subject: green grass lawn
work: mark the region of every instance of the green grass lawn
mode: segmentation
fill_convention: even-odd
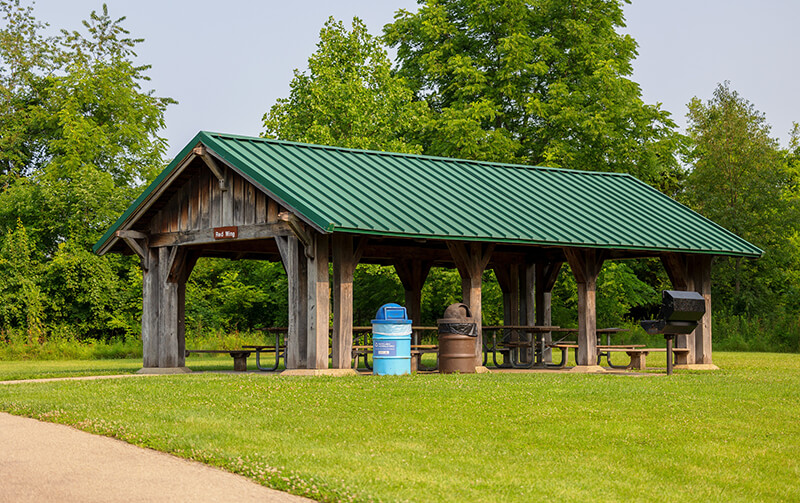
[[[291,378],[265,374],[202,374],[93,381],[70,381],[0,386],[0,410],[63,423],[226,468],[270,486],[323,500],[342,501],[431,501],[640,500],[709,501],[800,500],[800,354],[715,353],[715,362],[724,369],[716,372],[677,371],[672,377],[558,374],[419,375],[394,377]],[[9,375],[8,362],[0,362],[0,375]],[[223,368],[231,369],[230,357],[218,361]]]
[[[0,361],[0,381],[90,376],[95,375],[109,375],[134,374],[143,367],[141,357],[131,359],[81,360],[46,360],[36,361],[30,360]],[[187,366],[195,371],[231,371],[233,367],[233,359],[228,354],[195,356],[186,359]],[[274,358],[266,354],[261,360],[261,366],[271,366],[274,362]],[[248,359],[248,370],[257,370],[254,355]]]

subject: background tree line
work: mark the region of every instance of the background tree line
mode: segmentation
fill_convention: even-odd
[[[637,43],[624,33],[623,0],[512,0],[484,3],[461,0],[426,0],[415,13],[401,10],[380,36],[370,34],[357,17],[349,26],[331,18],[321,30],[318,46],[304,71],[296,70],[287,97],[281,99],[263,116],[265,137],[350,147],[570,168],[631,173],[765,250],[761,261],[717,259],[713,273],[715,341],[726,348],[800,350],[798,175],[800,168],[800,130],[791,131],[789,148],[781,148],[762,113],[724,82],[706,102],[696,98],[688,105],[689,130],[680,134],[668,111],[642,101],[640,88],[631,78]],[[91,246],[165,164],[166,143],[158,134],[171,101],[147,89],[147,67],[136,63],[136,40],[105,9],[92,13],[81,30],[46,36],[32,9],[17,0],[0,0],[0,226],[4,234],[0,247],[0,321],[4,336],[23,333],[32,340],[68,336],[83,340],[138,336],[141,307],[141,274],[135,261],[125,257],[92,255]],[[190,332],[247,330],[286,324],[286,278],[280,263],[201,259],[187,286],[187,322]],[[607,263],[599,279],[598,322],[606,326],[628,324],[659,302],[659,291],[670,286],[658,260]],[[392,268],[360,264],[355,276],[355,315],[357,324],[366,324],[381,303],[402,300],[403,289]],[[432,323],[449,303],[460,300],[460,281],[455,270],[433,269],[423,292],[423,321]],[[576,293],[572,275],[564,271],[554,289],[554,322],[564,326],[575,325]],[[502,297],[492,272],[485,272],[484,317],[489,323],[502,323]],[[390,48],[397,52],[394,65],[387,55]]]

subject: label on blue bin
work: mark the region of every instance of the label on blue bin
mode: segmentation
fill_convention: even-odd
[[[374,356],[388,357],[392,357],[397,356],[397,341],[373,341],[373,352]]]
[[[373,335],[398,336],[410,335],[412,332],[411,323],[407,324],[373,324]]]

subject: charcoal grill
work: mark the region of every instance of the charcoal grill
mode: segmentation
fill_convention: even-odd
[[[675,335],[689,334],[695,329],[705,313],[705,298],[698,292],[666,290],[662,292],[662,302],[659,319],[641,321],[640,325],[649,334],[663,334],[666,340],[667,349],[667,374],[672,375],[673,359],[673,342]]]

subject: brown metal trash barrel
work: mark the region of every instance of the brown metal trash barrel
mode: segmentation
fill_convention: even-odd
[[[440,373],[475,373],[475,357],[477,349],[477,326],[472,317],[469,307],[462,303],[451,304],[445,311],[444,318],[437,320],[439,353],[438,360]]]

